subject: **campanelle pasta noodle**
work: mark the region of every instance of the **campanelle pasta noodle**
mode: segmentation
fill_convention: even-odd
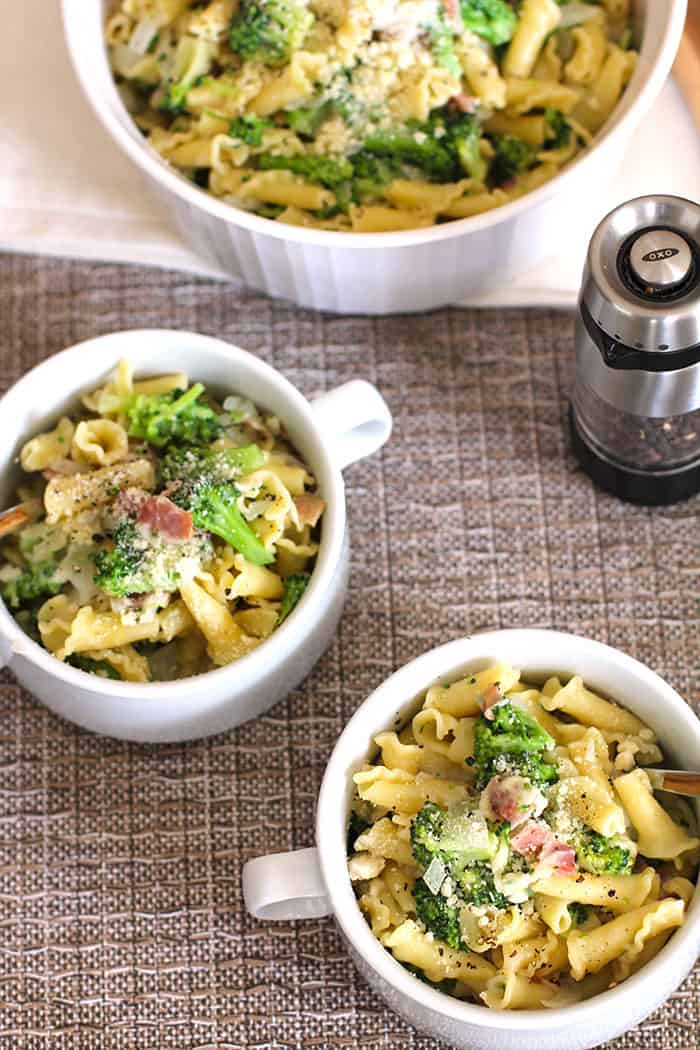
[[[357,232],[383,232],[419,228],[488,211],[525,194],[553,177],[587,145],[613,111],[634,69],[629,3],[582,3],[577,0],[489,0],[301,0],[112,0],[107,9],[105,32],[114,75],[125,102],[140,129],[163,158],[210,193],[235,206],[287,224]]]
[[[595,995],[624,979],[654,956],[683,920],[697,880],[700,844],[694,820],[683,809],[680,820],[661,806],[643,769],[628,763],[647,754],[654,762],[662,757],[653,731],[627,710],[587,689],[579,676],[565,682],[554,676],[540,687],[521,681],[519,671],[503,663],[448,684],[431,686],[408,725],[376,735],[377,756],[354,775],[355,792],[348,833],[348,869],[361,908],[374,934],[395,959],[448,994],[468,998],[494,1009],[531,1009],[562,1005]],[[645,748],[627,747],[629,740],[643,742]],[[624,770],[617,763],[618,754],[625,755]]]
[[[231,391],[219,404],[181,372],[134,381],[131,365],[123,360],[103,386],[87,394],[74,418],[62,417],[54,428],[25,442],[19,460],[45,513],[5,540],[0,553],[0,593],[25,630],[53,655],[93,674],[134,682],[182,677],[225,665],[246,655],[274,632],[303,596],[318,549],[318,527],[324,508],[314,478],[287,439],[281,422]]]

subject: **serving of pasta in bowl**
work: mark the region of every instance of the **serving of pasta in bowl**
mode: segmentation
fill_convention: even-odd
[[[360,972],[395,1010],[421,1030],[467,1050],[583,1050],[620,1034],[656,1008],[681,983],[700,951],[700,807],[655,789],[646,768],[661,765],[700,769],[700,721],[665,681],[630,657],[597,642],[544,630],[504,630],[455,641],[423,655],[393,675],[361,706],[340,737],[325,772],[318,803],[315,849],[251,861],[244,870],[244,895],[250,912],[262,919],[334,914]]]
[[[68,42],[83,89],[107,129],[144,172],[186,239],[212,265],[274,295],[339,312],[387,313],[431,308],[490,287],[505,277],[504,268],[528,265],[598,219],[595,196],[622,155],[628,136],[651,104],[670,68],[683,25],[685,0],[657,4],[643,0],[521,0],[156,0],[62,0]]]
[[[0,541],[0,657],[25,685],[56,712],[92,730],[135,740],[180,740],[226,729],[262,712],[295,687],[329,644],[342,610],[349,567],[342,468],[379,448],[389,436],[392,421],[380,393],[368,383],[355,380],[309,403],[277,371],[246,352],[216,340],[186,332],[146,331],[118,333],[72,347],[32,370],[6,394],[0,406],[9,436],[1,469],[3,507],[15,507],[20,520]]]

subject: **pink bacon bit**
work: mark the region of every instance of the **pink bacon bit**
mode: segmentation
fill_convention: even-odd
[[[540,864],[553,869],[558,875],[574,875],[577,871],[574,850],[569,846],[559,841],[544,822],[529,821],[517,832],[511,836],[510,843],[513,850],[530,860],[537,859]]]
[[[539,791],[524,778],[517,775],[497,775],[490,780],[480,797],[480,810],[487,819],[495,822],[506,821],[514,828],[539,815],[547,802]]]
[[[504,699],[498,683],[494,683],[486,688],[479,698],[480,703],[484,717],[493,722],[494,716],[491,709]]]
[[[325,509],[326,505],[325,501],[315,495],[309,494],[304,494],[294,497],[294,503],[296,507],[301,526],[308,525],[315,527]]]
[[[161,495],[148,497],[141,505],[137,518],[138,524],[148,526],[163,536],[166,540],[175,541],[190,540],[193,535],[193,525],[191,512],[182,510],[166,497]]]
[[[453,96],[450,101],[456,109],[465,114],[472,114],[476,111],[478,104],[478,98],[461,92],[460,94]]]

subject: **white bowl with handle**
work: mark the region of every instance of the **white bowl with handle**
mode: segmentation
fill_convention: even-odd
[[[700,770],[700,720],[669,684],[634,658],[598,642],[551,630],[515,629],[489,632],[457,640],[427,652],[400,669],[375,690],[351,718],[333,750],[322,781],[317,807],[315,848],[249,860],[243,871],[244,900],[250,913],[262,920],[302,919],[333,914],[360,973],[391,1008],[420,1030],[462,1050],[585,1050],[620,1035],[652,1012],[675,990],[688,973],[700,954],[700,886],[696,890],[684,924],[650,962],[620,985],[580,1004],[557,1008],[523,1011],[498,1011],[451,997],[418,980],[398,963],[373,934],[358,906],[347,871],[346,846],[348,815],[354,789],[352,775],[377,751],[371,741],[378,732],[407,723],[432,683],[446,684],[495,663],[506,662],[521,670],[524,680],[543,681],[551,675],[581,675],[588,686],[632,711],[657,732],[667,765]],[[700,801],[695,809],[700,820]]]
[[[143,330],[116,333],[81,343],[46,360],[21,378],[0,401],[4,438],[0,455],[0,507],[12,506],[22,474],[16,462],[22,443],[80,405],[79,397],[101,385],[122,357],[133,362],[136,377],[182,371],[217,393],[240,393],[283,421],[290,439],[317,479],[319,494],[328,504],[321,521],[320,549],[307,590],[293,614],[260,646],[234,663],[195,677],[168,682],[132,683],[103,679],[64,664],[26,635],[0,599],[0,666],[8,664],[20,682],[56,713],[88,729],[128,740],[158,742],[184,740],[222,731],[261,714],[298,685],[331,642],[342,611],[347,585],[349,554],[343,469],[381,448],[391,433],[391,413],[375,386],[355,379],[309,402],[278,371],[246,351],[216,339],[183,331]]]
[[[88,101],[109,133],[145,176],[171,220],[186,242],[211,266],[275,297],[288,299],[307,307],[344,313],[384,314],[427,310],[501,287],[508,276],[549,256],[565,253],[573,238],[590,233],[600,216],[599,203],[633,133],[658,95],[671,68],[683,28],[687,0],[635,0],[635,39],[641,42],[638,66],[615,112],[587,150],[550,182],[509,204],[477,216],[423,229],[394,233],[362,234],[308,229],[281,224],[235,208],[200,189],[173,168],[147,143],[127,112],[116,89],[106,53],[103,29],[104,0],[62,0],[65,31],[74,67]]]

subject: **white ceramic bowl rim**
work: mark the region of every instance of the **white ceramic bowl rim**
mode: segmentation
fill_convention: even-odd
[[[434,989],[412,976],[376,939],[353,898],[354,908],[336,907],[341,885],[344,905],[351,888],[345,862],[345,829],[336,828],[334,794],[339,779],[346,774],[339,756],[344,737],[357,725],[363,725],[368,711],[383,705],[388,713],[384,727],[390,726],[394,712],[406,706],[424,691],[421,669],[429,661],[441,660],[445,669],[439,680],[451,681],[457,668],[479,658],[478,647],[484,640],[499,644],[507,651],[509,636],[530,635],[535,642],[546,640],[554,653],[558,642],[610,657],[644,681],[665,706],[665,713],[679,719],[700,748],[700,722],[691,709],[663,679],[637,660],[603,643],[558,631],[538,629],[507,629],[485,632],[468,639],[458,639],[423,654],[400,669],[383,682],[355,712],[338,741],[329,761],[320,790],[316,826],[316,834],[320,865],[336,919],[347,939],[388,985],[434,1012],[464,1023],[489,1029],[543,1031],[560,1028],[563,1024],[578,1025],[592,1023],[601,1010],[631,999],[657,974],[661,974],[668,958],[687,945],[694,945],[696,952],[700,938],[700,884],[696,890],[686,921],[652,960],[618,986],[581,1003],[558,1008],[516,1011],[497,1011],[456,999]],[[342,853],[342,871],[335,859]],[[469,642],[473,643],[469,653],[464,650]],[[323,828],[333,827],[332,837]]]
[[[52,675],[82,688],[88,676],[92,692],[127,700],[133,699],[137,689],[139,704],[145,699],[188,700],[194,686],[205,688],[209,680],[241,676],[244,670],[249,681],[265,667],[277,642],[288,641],[290,647],[297,645],[314,620],[321,596],[331,582],[342,547],[346,524],[343,478],[327,449],[326,442],[308,401],[280,372],[248,351],[214,338],[192,332],[157,329],[141,329],[115,332],[75,344],[35,366],[10,387],[0,401],[0,413],[11,412],[12,400],[34,384],[42,370],[58,361],[66,361],[66,375],[74,374],[70,368],[77,355],[103,353],[105,357],[105,376],[121,357],[129,357],[128,342],[131,336],[145,333],[156,338],[178,337],[192,340],[192,346],[227,355],[233,364],[238,359],[244,359],[248,369],[257,373],[259,378],[282,393],[303,417],[306,427],[317,435],[321,456],[332,484],[332,491],[323,493],[328,505],[324,513],[320,548],[307,590],[293,614],[269,637],[250,653],[231,664],[198,675],[166,682],[139,683],[119,682],[87,673],[60,661],[25,633],[4,604],[0,601],[0,634],[23,655]],[[16,434],[12,444],[26,440],[31,436]],[[71,383],[78,398],[81,384]],[[68,384],[61,392],[62,397],[69,392]]]
[[[339,246],[357,243],[377,249],[397,248],[451,239],[465,233],[478,231],[518,216],[530,207],[544,202],[569,185],[588,164],[591,155],[610,135],[634,128],[639,111],[646,112],[657,95],[670,67],[682,27],[686,0],[668,0],[669,5],[676,7],[676,18],[671,10],[652,70],[646,81],[637,89],[639,69],[627,86],[626,92],[636,93],[633,103],[626,106],[624,96],[619,104],[623,109],[621,115],[618,108],[604,127],[596,136],[592,146],[582,151],[575,161],[542,186],[507,204],[479,215],[422,229],[389,233],[357,233],[289,227],[233,207],[196,186],[168,165],[137,129],[122,102],[112,80],[109,97],[96,93],[94,85],[82,70],[77,40],[79,19],[84,12],[84,0],[62,0],[64,26],[74,67],[85,94],[96,114],[113,137],[136,164],[144,169],[157,181],[195,208],[244,228],[280,239],[300,243]],[[100,43],[107,59],[103,33]]]

